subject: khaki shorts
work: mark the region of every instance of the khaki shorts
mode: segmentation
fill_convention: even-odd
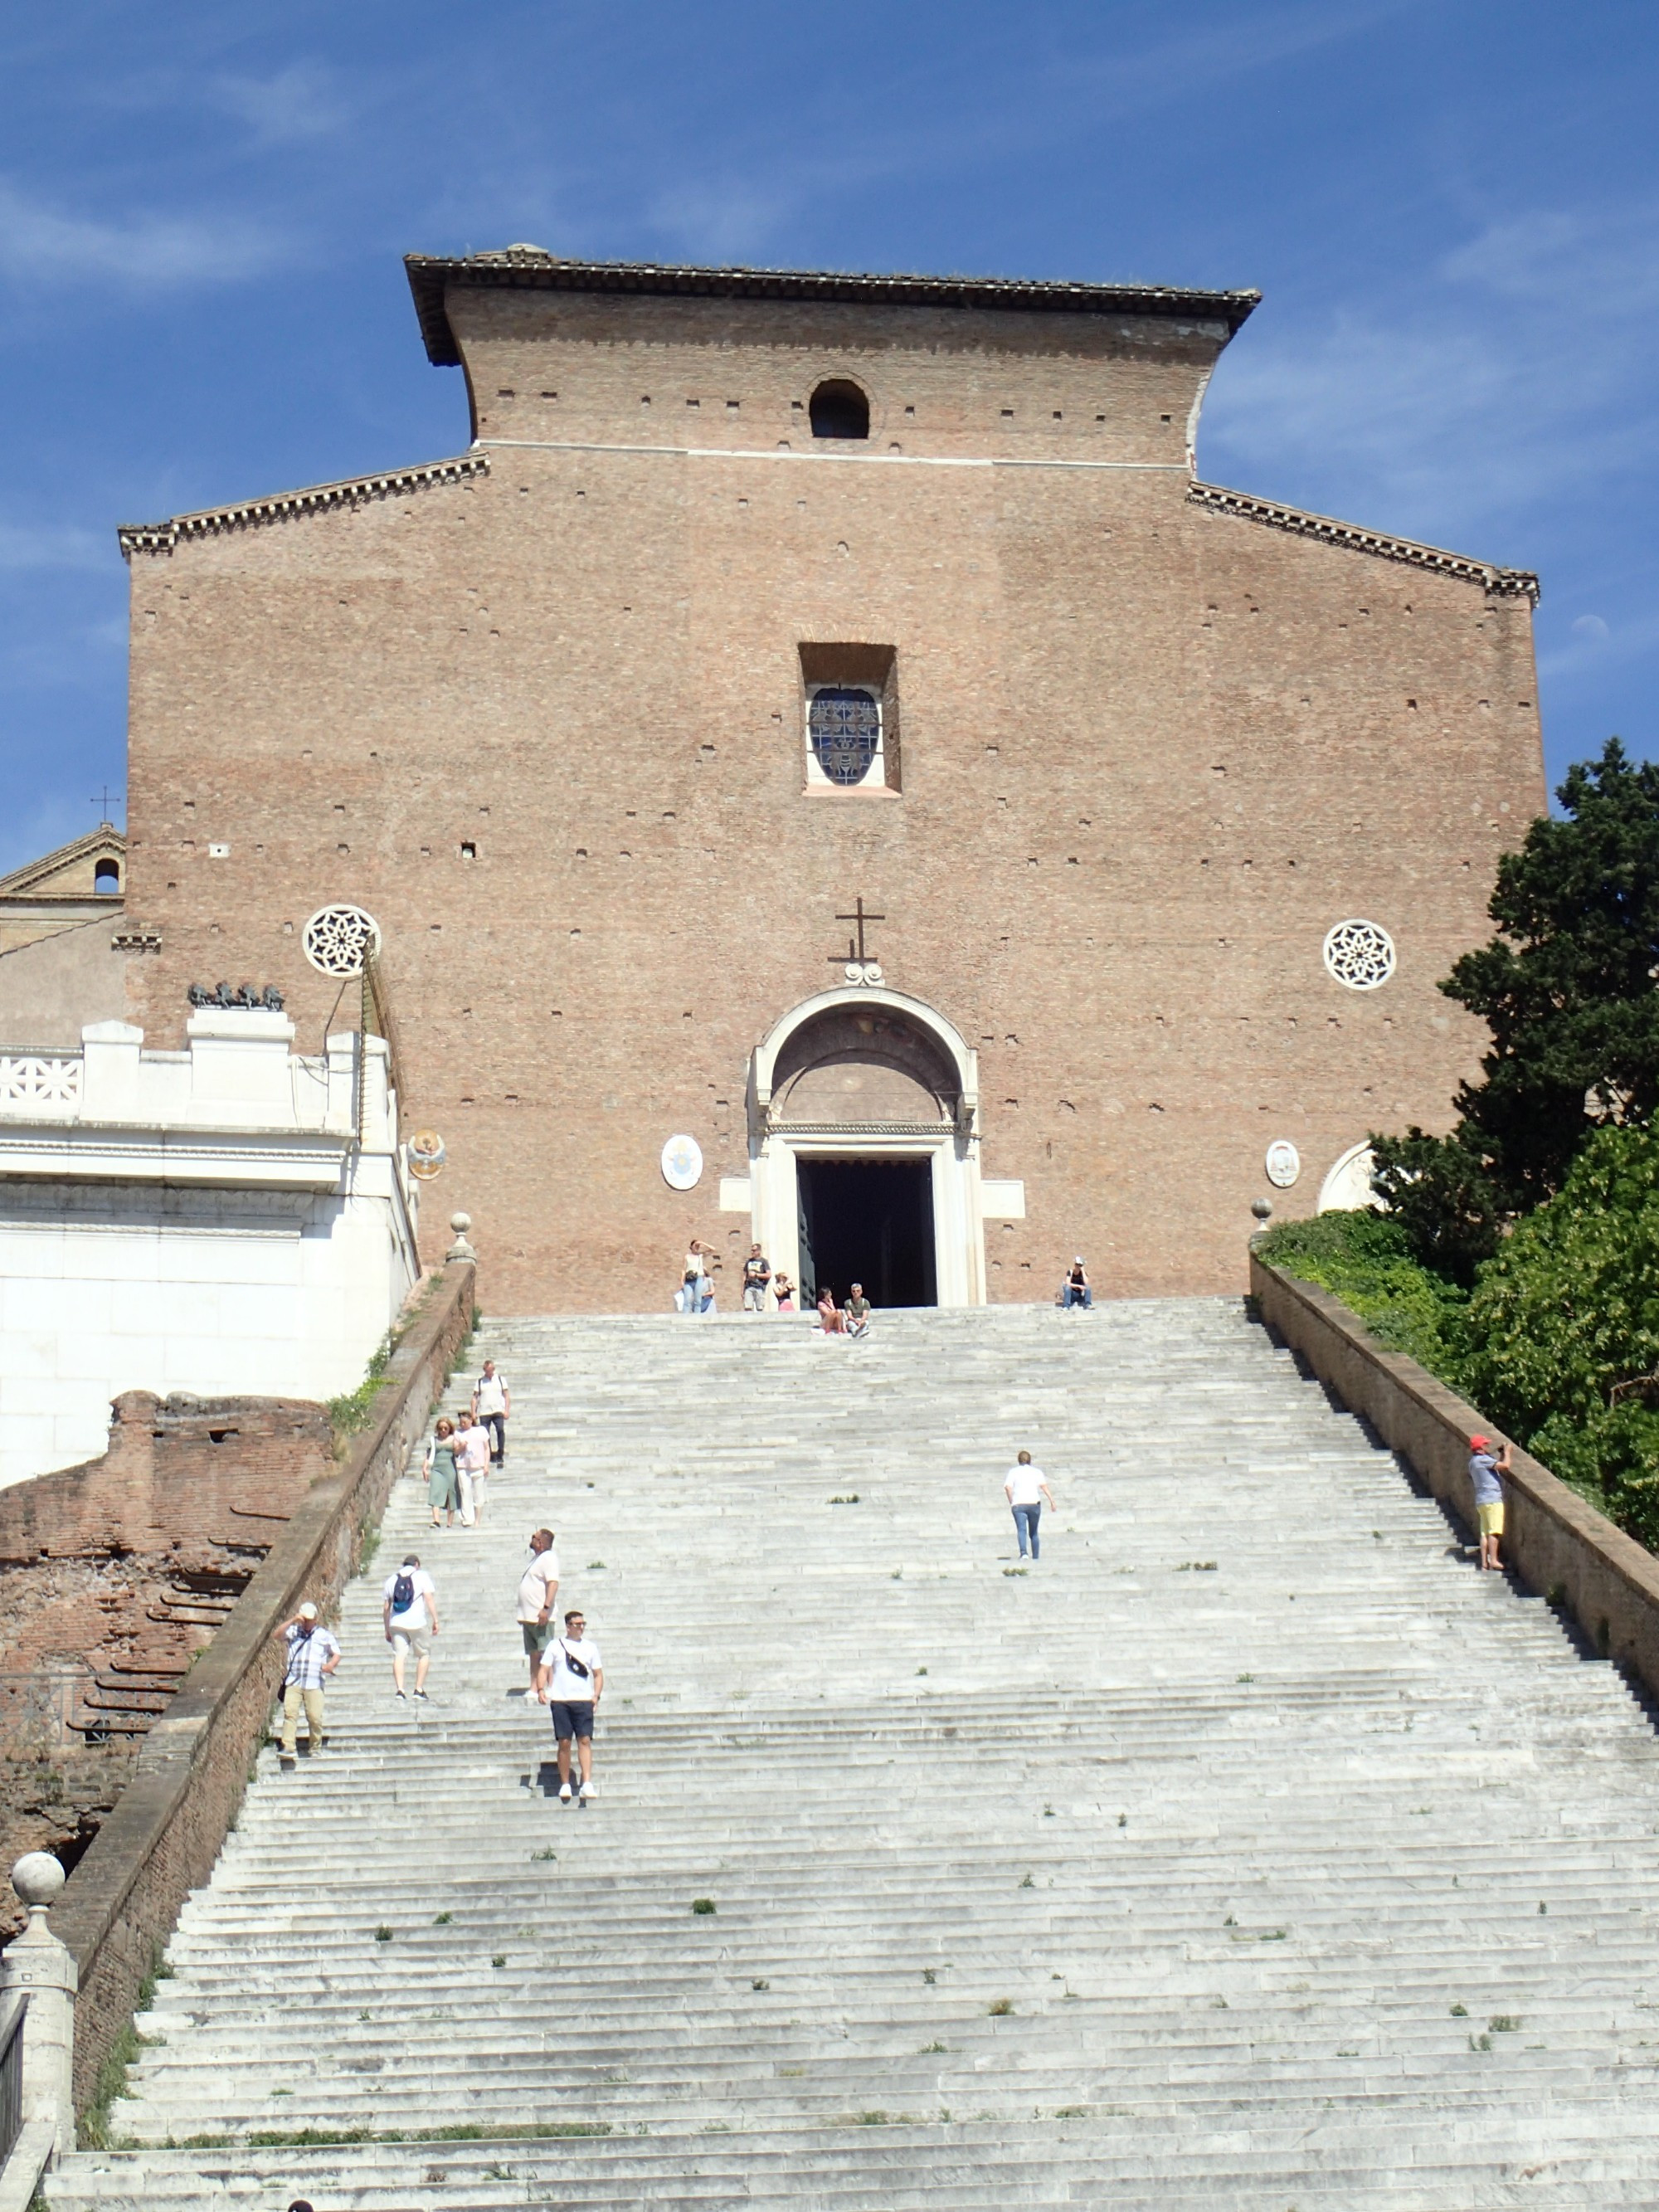
[[[1481,1536],[1500,1536],[1504,1531],[1504,1504],[1500,1502],[1480,1504],[1478,1507],[1479,1528]]]
[[[545,1624],[533,1622],[521,1623],[524,1651],[527,1656],[540,1657],[559,1632],[550,1621]]]
[[[393,1653],[400,1657],[408,1656],[411,1650],[417,1660],[429,1657],[431,1648],[431,1632],[428,1626],[417,1628],[392,1628],[389,1634]]]

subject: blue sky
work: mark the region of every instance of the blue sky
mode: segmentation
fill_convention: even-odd
[[[467,434],[460,375],[426,365],[398,258],[404,251],[464,252],[526,240],[568,254],[1255,285],[1267,295],[1214,379],[1200,439],[1206,477],[1542,574],[1540,689],[1551,777],[1618,730],[1638,754],[1659,754],[1659,561],[1653,521],[1659,484],[1658,12],[1649,1],[1336,0],[837,0],[836,6],[397,1],[29,5],[9,0],[0,12],[0,869],[93,826],[101,787],[123,787],[126,586],[113,526],[459,451]]]

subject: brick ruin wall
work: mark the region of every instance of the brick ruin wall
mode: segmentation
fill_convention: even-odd
[[[833,981],[854,897],[887,915],[873,942],[890,983],[943,1012],[980,1052],[983,1173],[1024,1182],[1027,1218],[986,1227],[991,1297],[1045,1298],[1075,1249],[1108,1295],[1237,1288],[1267,1141],[1291,1138],[1305,1165],[1280,1214],[1311,1211],[1326,1168],[1375,1127],[1444,1126],[1483,1033],[1434,988],[1459,952],[1484,939],[1495,862],[1545,804],[1528,600],[1494,584],[1195,503],[1183,460],[1187,429],[1222,333],[1121,318],[451,294],[488,471],[359,503],[204,532],[134,557],[129,914],[162,944],[132,966],[133,1011],[157,1046],[179,1041],[190,981],[280,983],[313,1050],[338,994],[300,957],[304,921],[326,901],[355,901],[379,919],[405,1050],[406,1123],[439,1128],[450,1158],[428,1224],[467,1207],[502,1310],[663,1308],[690,1236],[733,1253],[749,1224],[718,1211],[718,1177],[748,1170],[745,1085],[751,1048],[787,1009]],[[895,649],[902,785],[896,796],[805,792],[800,645],[830,640]],[[818,376],[853,374],[873,396],[868,447],[810,453],[800,407]],[[1400,965],[1383,990],[1346,990],[1322,966],[1325,931],[1356,915],[1390,930]],[[663,1139],[684,1128],[703,1146],[703,1182],[677,1196],[656,1171]]]
[[[149,1717],[163,1710],[292,1510],[331,1462],[331,1433],[326,1410],[309,1402],[234,1398],[210,1401],[131,1392],[115,1401],[109,1448],[99,1459],[0,1491],[0,1866],[28,1849],[49,1849],[71,1869],[87,1849],[131,1776]],[[0,1936],[14,1932],[21,1915],[0,1919]]]

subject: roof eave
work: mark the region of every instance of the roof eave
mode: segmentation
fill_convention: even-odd
[[[866,274],[570,260],[515,252],[461,258],[410,254],[404,258],[423,341],[433,365],[459,366],[461,357],[447,312],[447,290],[453,281],[485,288],[744,299],[817,301],[876,306],[915,306],[1007,312],[1123,314],[1224,322],[1231,337],[1261,300],[1256,290],[1206,291],[1146,285],[1099,285],[1048,281]]]

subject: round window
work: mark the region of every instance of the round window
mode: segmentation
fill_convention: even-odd
[[[381,936],[377,923],[365,910],[353,905],[334,904],[318,910],[305,925],[302,939],[305,956],[311,965],[324,975],[347,978],[362,973],[366,948],[378,951]]]
[[[1395,970],[1395,950],[1388,932],[1369,921],[1352,919],[1336,924],[1327,934],[1323,946],[1323,961],[1332,977],[1348,988],[1370,991],[1385,984]]]

